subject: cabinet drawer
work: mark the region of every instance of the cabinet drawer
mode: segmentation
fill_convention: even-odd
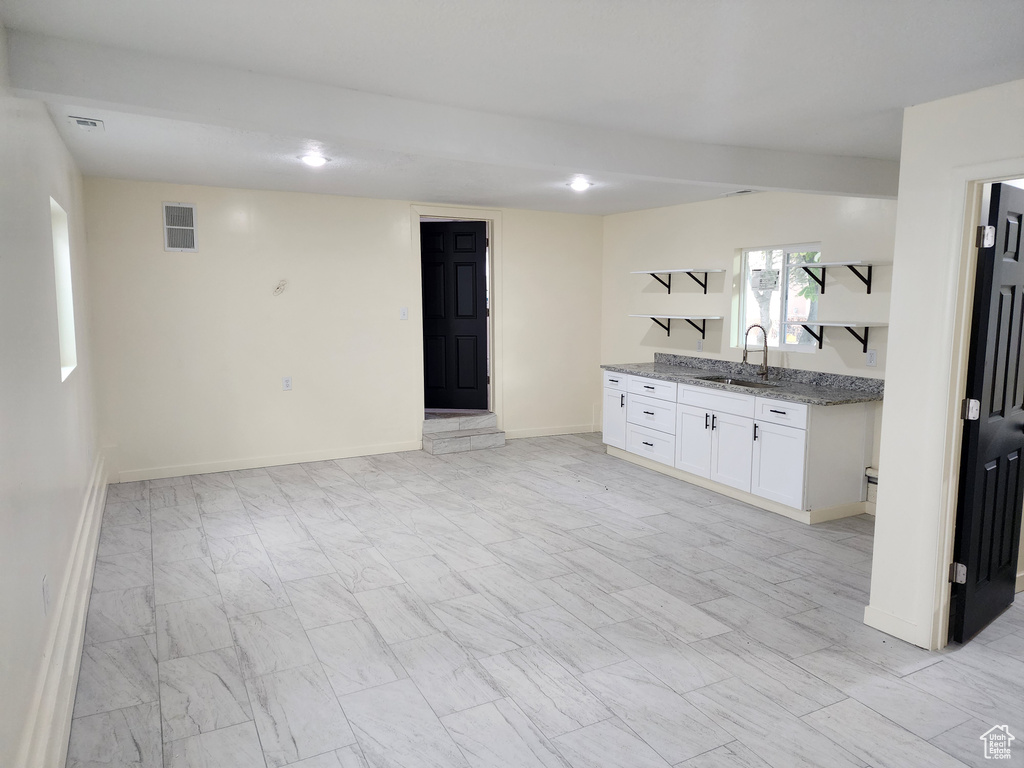
[[[632,424],[627,424],[626,449],[630,452],[670,466],[674,464],[675,437],[649,428]]]
[[[627,379],[629,378],[626,374],[622,374],[605,370],[603,373],[604,387],[623,391],[627,390]]]
[[[634,424],[649,427],[665,433],[675,434],[675,403],[630,393],[627,397],[627,422]]]
[[[699,408],[703,408],[720,413],[730,414],[751,418],[755,413],[755,396],[744,394],[684,385],[678,386],[677,402]]]
[[[637,394],[664,400],[675,401],[677,384],[673,382],[668,382],[636,376],[629,376],[628,391]]]
[[[783,401],[757,397],[755,419],[798,428],[806,430],[808,408],[806,404]]]

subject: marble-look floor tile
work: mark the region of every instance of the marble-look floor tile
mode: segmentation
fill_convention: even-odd
[[[525,538],[521,538],[508,541],[491,544],[487,548],[523,577],[533,580],[552,578],[570,573],[574,568],[559,561],[532,542]]]
[[[554,557],[564,563],[575,573],[607,592],[616,592],[642,586],[648,583],[644,578],[633,571],[617,563],[593,549],[586,547],[581,549],[564,552]]]
[[[881,768],[963,768],[963,763],[924,740],[903,729],[859,702],[849,699],[807,715],[803,719],[834,742],[869,765]]]
[[[693,575],[667,558],[654,557],[646,559],[628,562],[627,567],[649,582],[659,587],[675,597],[692,605],[730,596],[729,593],[711,584],[704,577]]]
[[[139,500],[120,500],[108,498],[104,510],[102,520],[103,525],[121,525],[146,524],[150,522],[150,512],[151,508],[147,499]]]
[[[608,594],[581,576],[574,574],[534,582],[534,586],[589,627],[594,628],[605,626],[638,617],[637,612],[627,605]]]
[[[98,546],[98,556],[109,556],[149,550],[152,545],[152,535],[151,526],[148,522],[125,525],[104,525],[101,529]]]
[[[128,589],[129,588],[153,585],[153,562],[152,555],[148,550],[130,553],[97,558],[94,571],[92,589],[93,593]]]
[[[559,662],[573,673],[578,674],[627,660],[627,655],[558,605],[538,610],[519,614],[518,618],[538,639],[538,643],[556,658]]]
[[[196,491],[196,501],[201,513],[205,514],[235,510],[243,510],[244,506],[238,493],[235,488],[227,489],[216,488],[218,489],[200,489]]]
[[[355,738],[319,663],[298,667],[248,679],[246,683],[253,706],[256,724],[268,765],[274,768],[288,764],[354,743]]]
[[[210,557],[210,552],[205,534],[201,529],[191,528],[182,529],[153,535],[153,558],[155,563],[165,563],[197,558]]]
[[[280,578],[284,582],[324,575],[335,571],[334,567],[314,540],[308,540],[290,544],[282,543],[273,543],[266,545],[267,552]]]
[[[158,606],[156,611],[158,659],[163,661],[231,646],[233,642],[221,598],[215,596],[199,598]]]
[[[161,605],[201,597],[219,595],[220,588],[209,558],[198,558],[170,563],[155,564],[153,568],[156,604]]]
[[[452,570],[458,572],[476,568],[500,564],[501,560],[491,551],[466,534],[461,532],[425,537],[439,559],[446,563]]]
[[[367,761],[358,743],[356,744],[347,746],[337,750],[333,753],[339,764],[340,768],[370,768],[370,764]],[[308,768],[320,768],[315,765]]]
[[[202,522],[198,507],[193,503],[185,506],[154,510],[152,514],[152,534],[160,534],[190,528],[202,528]]]
[[[252,523],[264,546],[270,543],[283,544],[290,544],[311,539],[308,529],[295,515],[281,515],[270,517],[253,519]]]
[[[386,529],[368,533],[367,537],[379,553],[392,564],[402,561],[434,555],[434,550],[419,534],[403,529]]]
[[[159,707],[156,701],[130,707],[74,719],[72,723],[65,768],[163,768]]]
[[[85,636],[85,643],[93,643],[155,633],[155,609],[153,587],[147,586],[93,594],[90,598]]]
[[[431,609],[453,636],[478,659],[532,645],[536,640],[529,629],[516,619],[501,611],[481,595],[474,594],[432,604]]]
[[[586,688],[551,656],[539,648],[530,647],[482,659],[482,665],[537,726],[549,738],[596,723],[611,716],[611,712]]]
[[[830,768],[864,768],[863,762],[807,724],[779,707],[772,701],[738,679],[730,679],[687,694],[685,698],[724,729],[736,737],[770,765],[815,768],[826,766]]]
[[[460,572],[463,578],[476,592],[484,595],[493,603],[511,615],[554,606],[554,601],[531,582],[525,579],[507,565],[495,565]]]
[[[931,739],[930,743],[971,768],[987,768],[995,763],[991,760],[984,757],[983,741],[979,737],[985,733],[994,725],[992,721],[972,719]],[[1012,746],[1013,751],[1017,752],[1017,747]]]
[[[635,619],[597,629],[597,632],[678,693],[685,693],[729,678],[734,674],[730,668],[718,664],[668,631],[646,620]]]
[[[151,636],[129,638],[84,646],[83,650],[73,717],[78,718],[156,701],[158,697],[157,680],[157,664]]]
[[[237,647],[243,675],[247,678],[310,664],[317,660],[314,652],[294,610],[288,607],[244,615],[230,620],[231,631]]]
[[[429,608],[406,584],[393,586],[357,593],[355,597],[370,620],[388,643],[395,643],[413,639],[436,633],[443,628]]]
[[[363,618],[365,614],[355,597],[344,585],[337,574],[331,574],[286,582],[285,589],[304,629],[308,630],[317,627]]]
[[[231,490],[235,487],[231,472],[213,472],[211,473],[195,474],[190,476],[192,488],[198,493],[204,490],[208,491],[217,490]]]
[[[253,534],[236,537],[213,539],[209,540],[209,548],[215,571],[221,573],[259,567],[270,562],[263,545],[258,535]]]
[[[277,491],[275,486],[274,492],[270,494],[255,493],[249,496],[243,491],[239,491],[243,508],[253,521],[260,519],[295,514],[292,505]]]
[[[252,721],[166,743],[164,747],[164,768],[260,768],[265,764],[258,734]]]
[[[403,583],[404,579],[375,548],[364,548],[343,552],[335,551],[329,554],[330,563],[334,566],[343,583],[349,591],[356,593]]]
[[[289,597],[273,566],[268,561],[257,566],[219,573],[216,577],[220,587],[226,614],[230,618],[289,606]]]
[[[679,764],[676,768],[773,768],[737,740],[731,743]]]
[[[310,641],[336,694],[341,696],[407,677],[406,671],[386,642],[369,622],[360,619],[316,628],[307,632]]]
[[[446,634],[440,633],[395,644],[392,649],[436,714],[440,717],[498,699],[503,696],[490,676],[466,650]]]
[[[832,644],[829,639],[803,626],[769,613],[737,597],[730,596],[699,604],[699,609],[723,622],[734,629],[739,630],[786,657],[793,658],[824,649]]]
[[[663,628],[672,632],[687,643],[728,632],[730,628],[715,618],[695,607],[687,604],[654,585],[646,585],[617,593],[616,598],[631,606],[645,618]]]
[[[170,741],[244,722],[252,719],[252,713],[234,648],[226,648],[165,661],[159,663],[160,699],[164,739]]]
[[[154,510],[177,507],[194,504],[196,499],[195,493],[189,484],[159,486],[150,488],[150,499],[151,509]]]
[[[470,768],[456,745],[411,681],[402,680],[342,697],[340,701],[367,761],[375,768]]]
[[[496,701],[458,712],[442,718],[443,724],[474,768],[571,768],[551,743],[512,700],[503,698]]]
[[[730,742],[734,738],[710,720],[684,699],[633,660],[583,674],[580,679],[600,699],[628,726],[667,761],[673,764],[683,761]]]
[[[783,617],[820,607],[816,603],[788,589],[792,582],[787,582],[777,585],[758,579],[745,571],[735,568],[725,568],[702,574],[701,578],[722,590],[742,599],[776,616]]]
[[[201,515],[204,530],[208,538],[227,538],[255,534],[256,531],[247,513],[242,509],[205,513]]]
[[[666,768],[669,764],[627,727],[616,719],[612,718],[553,739],[574,768]]]

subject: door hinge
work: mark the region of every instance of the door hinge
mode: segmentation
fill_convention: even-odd
[[[975,399],[965,398],[962,403],[962,410],[961,417],[963,420],[972,421],[979,420],[980,416],[980,401]]]
[[[967,580],[967,569],[966,565],[954,562],[950,564],[949,580],[951,583],[960,584],[965,584]]]
[[[993,226],[987,226],[983,225],[977,227],[976,240],[976,247],[981,248],[988,248],[995,245],[996,233],[996,228]]]

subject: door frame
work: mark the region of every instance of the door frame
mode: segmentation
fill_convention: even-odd
[[[979,249],[975,245],[975,231],[981,223],[983,194],[985,185],[1024,178],[1024,167],[1017,159],[961,168],[955,172],[953,181],[964,188],[963,208],[961,213],[960,250],[951,353],[951,366],[948,384],[943,476],[946,480],[936,539],[937,551],[933,576],[935,585],[931,633],[931,648],[940,649],[947,645],[952,591],[949,579],[949,565],[953,560],[964,423],[961,418],[961,405],[966,389],[976,275]]]
[[[410,220],[412,255],[415,261],[417,299],[414,303],[418,335],[422,338],[423,333],[422,312],[422,287],[420,221],[435,219],[473,221],[484,221],[487,225],[487,235],[489,242],[487,253],[488,306],[490,310],[487,338],[490,382],[488,386],[488,402],[490,411],[496,414],[498,430],[503,429],[503,412],[502,323],[501,279],[502,227],[502,211],[495,209],[481,209],[465,207],[412,204],[410,208]],[[417,368],[409,373],[423,380],[423,355],[421,343],[419,355],[415,359]],[[420,412],[424,410],[425,402],[422,385],[419,390],[420,394]],[[422,420],[418,428],[422,430]]]

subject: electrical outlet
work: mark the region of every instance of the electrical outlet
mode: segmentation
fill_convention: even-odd
[[[400,307],[400,320],[408,320],[408,307]]]
[[[47,575],[42,576],[42,600],[44,617],[48,615],[50,609],[51,601],[50,589]]]
[[[869,367],[875,367],[877,364],[877,351],[873,349],[869,349],[866,354],[866,365]]]
[[[703,351],[704,343],[705,342],[701,339],[696,341],[696,350],[699,351]]]
[[[292,377],[288,376],[287,377],[283,377],[282,382],[282,387],[283,391],[292,391]]]

